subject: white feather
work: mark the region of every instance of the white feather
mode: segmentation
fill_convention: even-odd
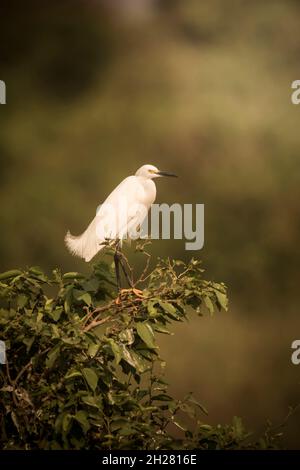
[[[131,230],[141,225],[156,196],[156,187],[151,178],[137,175],[128,177],[119,184],[107,198],[86,230],[79,236],[73,236],[69,231],[65,237],[65,243],[71,253],[82,258],[87,262],[91,260],[98,252],[106,246],[104,242],[108,239],[124,239],[129,234]],[[128,210],[123,210],[125,206]]]

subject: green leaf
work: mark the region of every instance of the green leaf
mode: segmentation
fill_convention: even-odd
[[[49,313],[52,319],[57,322],[60,318],[63,311],[63,307],[59,307],[54,310],[50,312]]]
[[[28,298],[25,294],[20,294],[19,296],[18,294],[17,301],[17,305],[19,309],[23,308],[27,304]]]
[[[179,314],[178,316],[177,310],[171,303],[159,300],[159,304],[168,316],[178,321],[182,321],[182,320]]]
[[[29,274],[33,275],[33,277],[37,278],[42,281],[45,282],[48,280],[44,273],[42,271],[40,267],[36,266],[37,267],[31,267],[29,270]]]
[[[200,403],[191,395],[188,397],[188,401],[199,408],[204,414],[208,415],[208,412],[204,406]]]
[[[46,367],[51,368],[52,368],[54,364],[60,353],[61,344],[58,344],[51,349],[51,350],[47,355],[46,363]]]
[[[32,337],[28,337],[23,339],[23,343],[27,346],[26,350],[27,354],[30,350],[33,343],[35,339],[35,338],[33,335]]]
[[[81,372],[77,370],[72,369],[70,370],[66,373],[65,378],[66,380],[74,378],[79,376],[82,377],[82,373]]]
[[[173,401],[172,397],[168,396],[170,395],[164,394],[159,394],[157,395],[152,397],[152,400],[168,402],[171,401],[171,402]]]
[[[94,370],[90,368],[84,368],[82,372],[82,373],[88,384],[93,391],[95,391],[97,386],[98,381],[98,377]]]
[[[71,309],[72,302],[72,298],[73,284],[67,286],[65,294],[64,308],[66,313],[69,314]]]
[[[103,262],[98,262],[100,263],[95,264],[93,268],[94,268],[94,274],[99,280],[103,280],[112,285],[115,286],[116,284],[112,276],[108,266],[107,264]]]
[[[158,332],[161,333],[171,335],[175,334],[171,332],[161,323],[156,323],[154,324],[153,325],[153,329]]]
[[[60,331],[56,324],[51,324],[52,336],[54,338],[60,338]]]
[[[86,303],[86,305],[90,306],[92,303],[91,295],[87,292],[79,291],[81,290],[74,289],[73,291],[73,295],[76,300],[78,301],[82,301]]]
[[[244,429],[241,418],[234,415],[232,423],[235,435],[236,438],[238,439],[242,438],[244,433]]]
[[[87,395],[81,397],[81,401],[87,405],[94,407],[98,409],[101,409],[102,407],[102,402],[100,397],[96,397]]]
[[[156,348],[154,334],[151,326],[150,323],[146,322],[138,322],[140,323],[136,323],[136,326],[137,332],[140,337],[149,348],[154,349]]]
[[[41,322],[43,318],[43,312],[39,311],[37,314],[36,323],[37,324]]]
[[[157,316],[158,314],[157,308],[154,307],[155,303],[157,303],[157,299],[155,300],[150,300],[147,304],[147,308],[149,315],[149,316],[153,318]]]
[[[4,280],[16,277],[22,274],[23,273],[19,270],[10,270],[5,272],[4,272],[0,274],[0,280]]]
[[[118,365],[122,357],[121,349],[120,348],[118,344],[111,338],[108,341],[108,342],[110,345],[115,358],[116,364]]]
[[[67,413],[63,415],[62,422],[62,429],[65,434],[67,434],[69,431],[71,427],[71,423],[73,418],[71,414]]]
[[[87,352],[89,356],[93,358],[93,356],[94,358],[99,350],[100,346],[100,344],[95,344],[95,343],[90,345]]]
[[[204,300],[203,298],[205,304],[209,311],[211,315],[214,313],[214,306],[209,296],[204,296]]]
[[[86,411],[80,410],[74,415],[74,419],[79,422],[85,434],[90,428],[90,424],[87,418],[88,418],[88,415]]]
[[[85,291],[92,292],[97,292],[97,291],[99,287],[99,280],[95,278],[93,278],[89,280],[82,283],[82,286]]]
[[[69,273],[65,273],[62,277],[64,280],[68,280],[79,279],[84,278],[84,275],[77,272],[67,272]]]
[[[119,337],[120,341],[121,341],[126,344],[129,345],[133,344],[134,340],[134,335],[133,330],[132,328],[128,328],[120,332]]]
[[[131,351],[131,355],[133,358],[136,365],[135,366],[136,370],[140,373],[142,373],[150,369],[151,368],[151,364],[144,359],[141,355],[133,351]]]
[[[224,310],[227,311],[228,309],[228,299],[226,295],[226,294],[223,293],[217,290],[216,289],[215,293],[219,303]]]
[[[137,367],[138,369],[138,365],[133,356],[129,350],[124,344],[121,344],[120,347],[122,358],[124,360],[129,364],[136,369]]]
[[[176,308],[170,303],[163,301],[160,300],[159,303],[161,307],[162,307],[164,311],[172,315],[172,314],[176,314]]]
[[[47,297],[45,304],[45,312],[50,313],[52,311],[54,304],[54,299],[50,298],[49,300]]]

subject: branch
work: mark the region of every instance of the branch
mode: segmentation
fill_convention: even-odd
[[[97,326],[102,324],[109,320],[111,317],[112,316],[108,316],[102,319],[97,321],[95,318],[89,325],[88,325],[84,328],[83,329],[84,332],[88,332],[89,331]]]

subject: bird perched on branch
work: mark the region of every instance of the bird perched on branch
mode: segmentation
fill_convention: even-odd
[[[120,282],[119,271],[119,264],[120,264],[129,283],[130,281],[123,262],[120,247],[123,239],[128,238],[137,238],[138,231],[147,215],[148,211],[155,200],[156,194],[156,185],[152,179],[165,176],[176,177],[174,174],[158,170],[155,166],[147,164],[138,169],[135,175],[125,178],[111,193],[99,208],[95,217],[85,231],[80,236],[73,236],[69,231],[65,237],[65,243],[71,253],[84,259],[88,262],[101,250],[111,242],[115,243],[116,248],[115,259],[116,272],[118,287]]]

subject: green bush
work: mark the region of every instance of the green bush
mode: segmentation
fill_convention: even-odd
[[[200,262],[193,260],[187,265],[180,261],[161,261],[145,279],[143,292],[123,291],[117,300],[113,269],[105,263],[96,264],[90,276],[86,277],[78,273],[61,274],[57,269],[49,279],[39,268],[31,268],[25,271],[10,271],[0,275],[0,338],[5,341],[7,349],[7,363],[1,366],[0,385],[1,392],[0,413],[1,442],[4,449],[97,449],[238,448],[246,445],[247,436],[240,419],[235,417],[231,425],[214,427],[203,422],[206,411],[192,395],[177,401],[170,396],[163,375],[164,364],[159,355],[156,340],[157,334],[168,334],[172,322],[184,321],[187,315],[194,312],[199,315],[219,309],[228,309],[225,285],[203,280]],[[265,447],[271,445],[266,439],[260,442]]]

